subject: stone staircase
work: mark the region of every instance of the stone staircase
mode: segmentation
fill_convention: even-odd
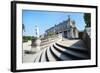
[[[50,47],[46,48],[35,54],[35,55],[32,61],[35,62],[43,62],[56,61],[60,61],[75,60],[81,60],[90,59],[90,52],[87,48],[79,47],[68,47],[59,43],[55,42],[57,43],[53,43]]]

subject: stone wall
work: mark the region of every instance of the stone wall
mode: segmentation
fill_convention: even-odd
[[[91,39],[89,35],[88,36],[87,32],[84,32],[83,34],[83,38],[82,38],[85,43],[87,47],[87,48],[91,48]]]
[[[90,50],[91,46],[91,29],[90,28],[86,28],[84,31],[79,33],[79,38],[83,40],[85,43],[88,49],[89,48]]]

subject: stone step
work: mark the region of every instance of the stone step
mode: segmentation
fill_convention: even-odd
[[[49,60],[49,59],[47,55],[47,50],[46,48],[45,56],[47,63]]]
[[[60,44],[58,43],[54,43],[58,46],[69,50],[75,51],[73,52],[81,53],[87,55],[91,54],[90,53],[87,49],[82,49],[84,48],[80,49],[82,48],[76,48],[78,47],[74,48],[76,47],[71,48],[73,47],[68,47]]]
[[[57,61],[62,61],[62,59],[57,56],[52,50],[50,46],[50,52],[56,60]]]
[[[58,43],[55,43],[48,48],[46,48],[37,53],[34,59],[34,62],[41,62],[54,61],[58,61],[71,60],[75,60],[88,59],[89,58],[89,54],[88,56],[89,52],[85,49],[77,48],[68,47]]]
[[[87,51],[88,49],[85,44],[82,40],[63,40],[65,41],[56,42],[56,43],[66,47],[74,48],[84,50],[82,51]]]
[[[72,59],[83,59],[88,58],[87,55],[83,54],[78,52],[78,53],[70,49],[70,50],[66,48],[66,49],[59,46],[55,44],[54,43],[53,47],[60,52],[65,54],[66,56],[71,58]]]
[[[41,62],[46,62],[47,61],[46,58],[46,54],[47,50],[46,52],[47,48],[45,48],[42,54],[41,58]]]
[[[40,50],[42,51],[38,52],[36,57],[34,61],[35,62],[39,62],[41,58],[42,54],[44,50]]]
[[[48,48],[46,52],[46,54],[47,58],[46,59],[48,58],[49,61],[56,61],[56,60],[50,50],[50,48]]]
[[[57,58],[57,59],[62,61],[65,60],[69,60],[72,59],[64,55],[64,53],[60,52],[53,47],[53,46],[52,44],[51,49]]]

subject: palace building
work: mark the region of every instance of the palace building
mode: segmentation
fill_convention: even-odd
[[[71,20],[70,16],[68,16],[68,19],[50,28],[45,31],[46,35],[50,34],[49,33],[62,34],[63,37],[68,38],[78,38],[79,36],[78,37],[79,32],[75,25],[75,21]]]

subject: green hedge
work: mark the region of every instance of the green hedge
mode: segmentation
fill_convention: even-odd
[[[27,42],[29,40],[33,40],[31,39],[36,37],[31,36],[23,36],[23,42]]]

